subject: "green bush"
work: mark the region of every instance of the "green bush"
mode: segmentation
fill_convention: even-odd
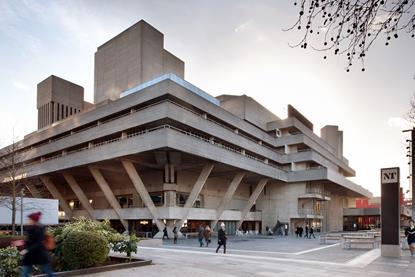
[[[58,271],[70,269],[72,268],[68,268],[69,263],[65,261],[68,259],[63,255],[63,247],[70,234],[77,232],[82,232],[92,234],[94,234],[105,241],[107,248],[109,244],[114,244],[123,239],[123,236],[116,231],[110,226],[109,221],[102,221],[102,222],[84,218],[75,218],[73,222],[54,228],[49,231],[54,235],[56,242],[56,248],[54,252],[55,262],[55,267]],[[108,254],[108,249],[106,249],[105,256],[109,255]]]
[[[97,233],[85,231],[74,231],[67,234],[62,246],[62,256],[63,254],[65,268],[70,269],[77,269],[90,267],[104,263],[108,257],[109,248],[107,240]]]
[[[51,232],[55,237],[56,241],[64,240],[67,235],[72,232],[77,231],[85,231],[98,234],[102,236],[109,243],[114,243],[123,239],[123,236],[111,227],[109,221],[98,221],[81,217],[79,218],[75,218],[73,222],[54,228]]]
[[[125,236],[123,240],[112,244],[112,250],[115,252],[126,253],[128,258],[129,258],[129,261],[131,261],[131,253],[137,253],[137,244],[139,240],[135,235],[131,235],[129,236]]]
[[[20,255],[18,250],[14,247],[9,247],[1,249],[0,250],[0,276],[6,276],[8,277],[19,276],[19,266],[21,262],[21,255]]]

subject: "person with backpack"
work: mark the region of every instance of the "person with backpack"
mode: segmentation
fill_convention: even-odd
[[[209,225],[206,225],[204,232],[204,237],[206,245],[206,247],[208,247],[210,242],[211,242],[211,229]]]
[[[27,237],[25,241],[25,249],[20,252],[24,255],[22,262],[21,273],[21,277],[27,277],[31,275],[32,271],[32,267],[35,265],[39,265],[43,273],[44,273],[48,276],[55,276],[51,266],[51,263],[47,247],[48,248],[52,248],[54,243],[53,237],[46,234],[46,230],[44,226],[40,224],[41,212],[35,212],[28,216],[29,220],[29,224],[27,227]]]
[[[226,245],[227,237],[225,231],[225,225],[226,224],[222,223],[220,228],[218,232],[218,246],[216,250],[216,252],[217,254],[221,246],[223,246],[224,250],[224,254],[226,254]]]

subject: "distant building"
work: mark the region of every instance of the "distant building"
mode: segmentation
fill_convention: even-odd
[[[381,203],[381,197],[375,197],[371,198],[360,198],[356,199],[354,203],[350,201],[348,207],[344,208],[343,215],[344,213],[343,220],[344,218],[343,228],[345,231],[358,230],[364,230],[377,228],[381,227],[380,207]],[[407,226],[412,214],[412,210],[407,204],[408,202],[404,200],[404,195],[401,188],[400,218],[401,226]]]
[[[283,120],[247,95],[223,95],[214,97],[184,80],[184,62],[163,48],[163,34],[142,20],[99,47],[95,55],[95,105],[83,102],[83,88],[52,75],[38,85],[39,130],[26,136],[19,144],[19,161],[25,165],[22,175],[26,178],[40,179],[54,199],[59,199],[60,208],[66,219],[83,216],[99,219],[110,219],[115,227],[143,234],[168,227],[169,232],[175,225],[194,232],[200,224],[216,225],[219,220],[225,222],[228,233],[232,234],[238,229],[265,232],[266,226],[273,228],[278,222],[287,224],[292,231],[296,225],[313,224],[319,231],[343,230],[343,209],[357,197],[371,197],[371,193],[349,180],[355,173],[343,155],[343,132],[336,126],[324,126],[319,137],[313,131],[313,124],[292,106],[288,105],[288,117]],[[31,186],[32,195],[36,197],[40,187]]]

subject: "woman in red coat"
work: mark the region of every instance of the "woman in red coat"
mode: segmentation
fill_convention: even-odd
[[[33,265],[39,265],[44,273],[50,276],[55,276],[52,269],[50,264],[50,260],[48,252],[44,245],[45,235],[45,227],[39,223],[41,212],[37,212],[29,215],[29,225],[27,228],[27,237],[25,241],[25,248],[22,252],[23,256],[21,275],[23,277],[27,277],[31,275]]]

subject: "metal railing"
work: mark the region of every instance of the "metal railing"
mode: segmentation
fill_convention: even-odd
[[[106,145],[126,139],[146,134],[162,129],[170,129],[186,135],[204,142],[232,152],[268,165],[272,167],[277,168],[283,170],[282,168],[274,164],[270,163],[266,163],[266,161],[253,156],[248,154],[244,154],[241,150],[226,144],[216,142],[205,136],[198,134],[194,132],[184,130],[174,126],[166,124],[155,127],[139,131],[132,133],[127,133],[126,138],[119,137],[111,139],[94,144],[84,147],[70,151],[50,157],[38,160],[24,165],[29,166],[51,160],[63,157],[76,153]]]
[[[328,191],[325,191],[324,189],[313,187],[307,187],[306,190],[306,194],[318,194],[323,196],[330,197],[331,195],[332,194]]]
[[[313,215],[316,216],[323,216],[323,211],[322,209],[318,210],[311,208],[299,208],[298,210],[298,214],[301,216]]]

